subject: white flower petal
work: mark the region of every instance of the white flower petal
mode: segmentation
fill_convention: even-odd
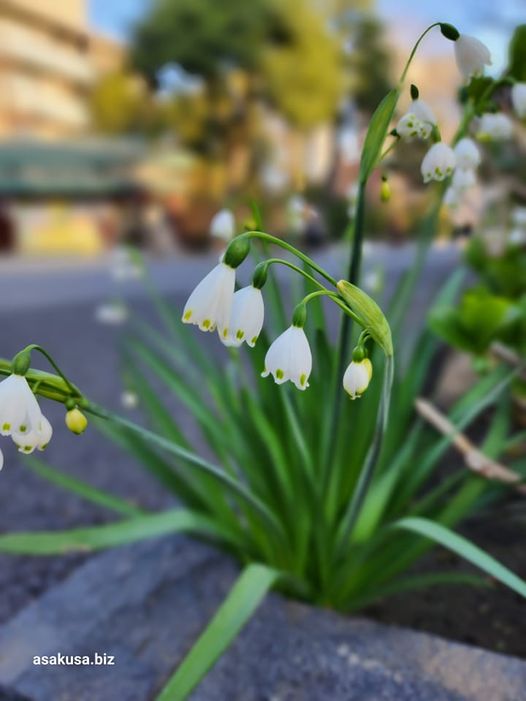
[[[228,326],[235,283],[235,270],[221,261],[205,277],[196,287],[189,297],[184,309],[182,318],[183,322],[197,325],[202,331],[213,331],[217,328],[221,336],[225,338],[228,336]]]
[[[410,140],[419,136],[420,133],[423,126],[422,121],[418,119],[414,113],[408,112],[400,119],[395,129],[402,139],[406,140]]]
[[[470,170],[456,169],[453,175],[451,185],[456,191],[462,192],[472,187],[476,184],[476,176],[474,171]]]
[[[485,65],[492,65],[490,50],[477,38],[465,35],[461,35],[454,43],[455,58],[459,69],[465,80],[469,80],[472,77],[483,73]]]
[[[261,331],[264,320],[264,304],[261,290],[256,288],[251,285],[239,290],[234,294],[232,303],[228,337],[221,339],[225,345],[238,346],[245,342],[253,348]]]
[[[367,358],[361,361],[352,361],[346,369],[343,379],[343,387],[353,400],[354,399],[362,395],[369,385],[372,375],[372,365],[369,359]]]
[[[420,121],[433,125],[437,125],[437,120],[432,110],[428,104],[422,99],[418,98],[417,100],[412,101],[409,111],[413,113]]]
[[[456,159],[456,167],[460,169],[468,170],[477,168],[480,164],[481,160],[481,156],[479,148],[473,139],[466,137],[458,142],[454,148]]]
[[[265,359],[265,369],[261,376],[265,377],[272,374],[276,383],[281,384],[289,379],[299,390],[304,390],[309,386],[308,381],[312,368],[312,357],[308,340],[303,329],[295,326],[291,326],[282,333],[272,344],[267,352]]]
[[[454,151],[448,146],[442,142],[437,142],[429,149],[424,158],[421,165],[421,172],[425,183],[434,180],[441,181],[452,174],[455,167],[456,159]]]
[[[513,123],[509,117],[505,113],[484,113],[480,119],[476,137],[484,141],[499,141],[509,139],[513,134]]]

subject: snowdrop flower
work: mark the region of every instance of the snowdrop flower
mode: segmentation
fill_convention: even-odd
[[[238,347],[245,341],[250,347],[254,347],[263,325],[264,317],[264,308],[263,297],[260,289],[251,285],[238,290],[234,295],[232,303],[228,337],[221,339],[225,345]]]
[[[490,50],[481,41],[474,37],[461,34],[454,43],[455,59],[460,72],[466,81],[473,77],[483,73],[485,65],[492,65]]]
[[[456,159],[454,151],[448,146],[442,142],[437,142],[429,149],[424,158],[421,165],[421,171],[423,178],[425,184],[433,180],[441,181],[451,175],[455,167]]]
[[[459,140],[459,141],[454,148],[456,159],[456,167],[463,170],[471,170],[477,168],[481,161],[481,155],[478,147],[474,141],[470,138],[466,137]]]
[[[418,98],[413,100],[407,113],[402,117],[397,126],[397,130],[401,137],[408,139],[418,137],[425,140],[429,137],[433,128],[437,122],[435,115],[429,106],[424,100]]]
[[[0,383],[0,433],[4,436],[29,434],[34,431],[40,430],[43,416],[36,398],[24,376],[12,374]]]
[[[522,245],[526,243],[526,229],[516,226],[518,227],[513,228],[510,233],[508,239],[509,243],[513,245]]]
[[[203,279],[192,292],[184,308],[182,322],[196,325],[203,331],[213,331],[217,328],[221,338],[227,338],[230,315],[235,283],[235,269],[220,261]]]
[[[213,216],[210,225],[210,235],[215,238],[228,242],[234,237],[236,230],[235,218],[231,210],[227,209],[222,209]]]
[[[477,133],[477,139],[484,141],[497,141],[509,139],[513,133],[513,124],[510,118],[503,113],[486,113],[481,116]]]
[[[476,176],[474,170],[471,169],[467,170],[457,168],[454,173],[452,178],[451,187],[459,192],[462,192],[472,187],[476,184]]]
[[[368,358],[364,358],[360,361],[352,361],[346,369],[343,379],[343,386],[345,390],[353,400],[360,397],[364,393],[368,386],[372,377],[372,363]]]
[[[35,449],[44,450],[48,444],[52,436],[53,430],[51,425],[45,416],[42,413],[40,420],[36,426],[29,431],[25,432],[12,432],[12,439],[17,446],[19,451],[28,454],[32,453]]]
[[[526,82],[520,82],[513,85],[511,91],[511,96],[513,107],[517,115],[521,119],[526,118]]]
[[[268,350],[265,358],[264,371],[261,377],[266,377],[271,374],[278,385],[290,380],[299,390],[304,390],[309,386],[308,381],[312,367],[312,357],[309,342],[302,327],[292,325],[281,334],[272,344]]]

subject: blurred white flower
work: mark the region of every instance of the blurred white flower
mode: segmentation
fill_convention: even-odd
[[[476,38],[461,34],[454,43],[455,59],[460,72],[466,81],[473,77],[483,73],[485,65],[491,65],[491,55],[489,50],[485,44]]]
[[[454,148],[456,159],[456,167],[463,170],[469,170],[477,168],[481,161],[481,156],[480,151],[473,139],[467,137],[460,139]]]
[[[288,226],[293,233],[298,234],[302,233],[304,231],[306,220],[306,216],[308,208],[307,204],[303,196],[296,194],[290,197],[286,206],[286,213]]]
[[[511,96],[513,107],[517,115],[521,119],[526,118],[526,83],[520,82],[513,85],[511,91]]]
[[[512,214],[512,220],[515,225],[520,226],[526,226],[526,207],[522,206],[518,206],[513,209]]]
[[[210,225],[210,235],[215,238],[228,242],[233,238],[236,232],[236,228],[235,217],[231,210],[225,208],[216,213],[212,219]]]
[[[182,318],[182,322],[196,325],[203,331],[214,331],[217,327],[220,337],[226,338],[229,332],[228,328],[235,283],[235,269],[221,262],[212,269],[194,289],[185,305]]]
[[[95,310],[95,319],[100,323],[110,325],[121,325],[128,319],[128,311],[125,305],[119,302],[111,302],[99,305]]]
[[[134,256],[131,250],[128,246],[118,245],[113,250],[111,254],[110,272],[115,281],[121,282],[126,280],[142,278],[143,270],[141,264]]]
[[[304,390],[309,386],[308,381],[312,368],[312,357],[309,344],[303,328],[292,325],[275,340],[267,351],[262,378],[272,374],[276,384],[281,384],[289,380],[300,390]]]
[[[372,363],[367,357],[360,361],[352,361],[346,369],[343,379],[343,386],[345,390],[353,400],[360,397],[364,393],[368,386],[372,377]]]
[[[526,228],[521,228],[523,227],[515,226],[511,231],[508,238],[509,243],[516,245],[522,245],[526,243]]]
[[[121,395],[121,405],[126,409],[130,410],[134,409],[138,406],[139,402],[138,397],[136,393],[130,390],[125,390]]]
[[[424,158],[421,165],[421,171],[423,178],[425,184],[432,180],[441,181],[452,174],[455,167],[456,159],[454,151],[448,146],[442,142],[437,142],[429,149]]]
[[[352,219],[356,216],[356,208],[359,189],[359,182],[353,182],[349,187],[346,194],[346,197],[348,205],[347,213],[349,218]]]
[[[234,293],[231,310],[229,329],[229,333],[227,338],[220,338],[226,346],[239,346],[245,341],[250,347],[254,347],[263,325],[264,317],[264,304],[261,290],[251,285],[241,289]]]
[[[451,187],[457,191],[462,192],[472,187],[476,184],[476,175],[473,169],[460,169],[456,168],[452,178]]]
[[[497,141],[509,139],[513,133],[513,121],[505,114],[500,112],[498,113],[484,113],[480,119],[477,134],[477,138],[482,141]]]

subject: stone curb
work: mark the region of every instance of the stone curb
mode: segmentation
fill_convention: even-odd
[[[99,554],[73,572],[69,578],[34,601],[0,629],[0,686],[0,701],[147,701],[153,699],[227,592],[236,575],[235,564],[209,547],[184,538],[163,538]],[[275,594],[269,597],[232,647],[193,694],[193,701],[518,701],[526,698],[526,662],[454,643],[429,635],[339,615],[285,600]],[[96,652],[116,657],[114,666],[34,666],[34,655],[92,655]]]

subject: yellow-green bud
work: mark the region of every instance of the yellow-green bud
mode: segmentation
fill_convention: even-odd
[[[88,421],[86,417],[77,407],[66,412],[65,422],[69,430],[75,434],[79,435],[83,433],[86,429],[88,425]]]
[[[382,178],[382,180],[380,192],[380,197],[382,202],[387,202],[390,200],[391,196],[391,188],[389,183],[387,179],[386,178]]]

